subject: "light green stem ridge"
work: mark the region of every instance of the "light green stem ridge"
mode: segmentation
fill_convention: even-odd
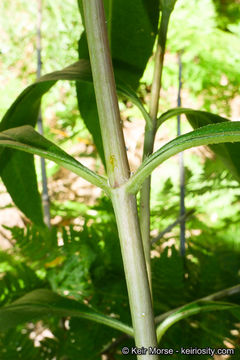
[[[124,186],[112,190],[112,201],[116,216],[117,225],[118,225],[121,248],[126,278],[133,324],[136,346],[141,347],[143,346],[147,348],[156,346],[156,333],[153,314],[151,296],[149,288],[148,280],[139,226],[137,212],[136,200],[134,195],[130,195],[126,193]],[[158,356],[146,354],[146,355],[139,356],[139,359],[158,359]]]
[[[102,0],[83,0],[83,4],[87,37],[95,91],[99,116],[108,176],[110,185],[112,187],[111,196],[117,222],[123,260],[126,278],[136,346],[141,347],[156,346],[157,343],[155,326],[149,286],[141,237],[137,211],[136,200],[134,196],[127,193],[123,185],[129,178],[129,168],[121,123],[110,52],[107,37],[107,32],[103,4]],[[137,358],[157,360],[159,356],[150,356],[147,354]]]
[[[75,173],[84,179],[97,186],[101,188],[109,195],[110,191],[109,187],[105,178],[92,171],[83,165],[75,159],[69,155],[57,146],[46,139],[39,134],[29,125],[25,125],[20,127],[7,130],[0,133],[0,146],[7,147],[37,155],[55,162],[56,163]]]
[[[236,142],[240,141],[240,122],[225,122],[223,123],[208,125],[203,127],[199,129],[186,134],[180,136],[171,141],[165,145],[146,159],[138,169],[136,173],[132,176],[126,184],[126,188],[129,193],[136,194],[140,188],[145,179],[151,174],[154,169],[166,160],[172,156],[182,151],[186,150],[190,148],[199,146],[203,145],[207,145],[223,143],[228,142]]]
[[[144,180],[141,190],[140,197],[139,216],[140,226],[145,258],[147,269],[149,284],[152,293],[151,265],[151,252],[150,229],[150,201],[151,175]],[[147,124],[145,128],[144,150],[143,159],[148,155],[152,154],[155,135],[155,129],[148,129]]]
[[[155,55],[155,61],[150,102],[150,113],[151,125],[146,121],[143,154],[143,160],[150,155],[153,151],[155,136],[157,128],[157,117],[159,105],[161,85],[162,83],[162,75],[166,43],[168,26],[170,17],[171,11],[167,10],[164,8],[162,12],[161,20],[158,37],[157,47]],[[147,268],[150,287],[152,290],[151,271],[151,252],[150,229],[150,203],[151,181],[151,176],[148,176],[143,183],[140,194],[140,222],[141,232],[144,250],[145,259]]]
[[[157,47],[155,57],[155,62],[153,78],[151,93],[150,104],[150,116],[152,120],[154,129],[156,126],[157,116],[159,105],[159,99],[162,81],[162,74],[164,59],[168,28],[171,12],[163,10],[161,20],[158,37]]]
[[[107,171],[111,187],[121,186],[129,177],[129,168],[121,124],[117,95],[108,41],[107,31],[104,10],[102,0],[83,0],[83,5],[85,22],[92,72],[95,91],[98,110],[101,130],[103,140]]]

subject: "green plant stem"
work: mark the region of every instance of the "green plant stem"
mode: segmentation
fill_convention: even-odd
[[[94,85],[98,110],[101,130],[103,140],[107,171],[111,187],[117,187],[124,183],[129,177],[129,169],[122,129],[115,82],[110,53],[106,25],[104,10],[101,0],[83,0],[83,5],[87,37]]]
[[[151,179],[150,175],[144,182],[141,189],[140,194],[140,199],[139,218],[140,222],[141,234],[142,239],[147,270],[148,276],[149,286],[152,292],[151,269],[151,253],[150,230],[150,195]],[[146,130],[145,132],[144,149],[144,153],[150,155],[153,150],[153,146],[155,135],[153,128],[152,130]],[[148,150],[147,152],[146,147]]]
[[[143,156],[143,160],[153,152],[154,143],[157,127],[157,117],[159,105],[160,94],[162,79],[162,74],[166,42],[167,32],[169,20],[171,12],[167,11],[163,11],[161,21],[158,38],[157,47],[155,55],[155,62],[150,103],[150,115],[152,122],[151,127],[146,123],[145,132]],[[152,289],[151,272],[151,255],[150,226],[150,199],[151,177],[150,175],[143,183],[140,194],[140,225],[145,257],[147,268],[150,287]]]
[[[186,304],[184,306],[190,305],[195,302],[214,301],[227,297],[234,295],[240,292],[240,285],[235,285],[235,286],[228,288],[222,290],[209,295]],[[182,306],[181,306],[155,317],[155,323],[157,324],[163,322],[167,317],[176,312],[182,308]],[[110,351],[114,346],[115,348],[115,344],[124,343],[129,337],[129,335],[124,334],[126,335],[122,335],[118,338],[111,344],[106,346],[106,347],[102,353],[103,353]]]
[[[184,159],[184,155],[183,153],[179,153],[179,169],[180,191],[180,214],[183,218],[180,222],[180,252],[181,256],[185,256],[186,248],[185,224],[185,216],[184,218],[185,212],[185,176]],[[182,82],[182,69],[181,52],[178,53],[179,76],[178,80],[179,84],[178,88],[177,105],[180,109],[182,102],[181,98]],[[177,136],[181,135],[181,116],[180,113],[177,117]]]
[[[135,342],[137,347],[143,347],[156,346],[156,334],[153,315],[151,296],[149,289],[148,279],[139,226],[137,212],[136,200],[135,197],[126,193],[125,186],[112,190],[112,201],[116,216],[121,244],[121,248],[126,278],[133,325],[135,337]],[[147,354],[138,358],[151,359],[157,359],[157,356],[152,356]]]
[[[40,161],[41,165],[42,188],[42,199],[44,219],[45,224],[50,228],[51,226],[50,203],[50,200],[48,190],[46,167],[45,159],[41,157]],[[41,34],[42,18],[42,0],[38,0],[37,7],[38,5],[37,18],[37,36],[36,40],[37,54],[37,78],[41,77],[42,61],[41,57],[42,49],[41,42],[42,38]],[[41,107],[40,108],[37,123],[39,132],[42,136],[44,134]]]
[[[116,217],[126,278],[136,346],[140,347],[157,346],[156,335],[151,298],[139,225],[137,212],[136,199],[131,194],[127,194],[124,186],[122,186],[129,178],[129,169],[121,124],[114,78],[107,36],[107,32],[104,11],[102,0],[83,0],[83,5],[85,21],[93,78],[103,142],[107,171],[110,185],[112,188],[111,196]],[[146,359],[157,359],[159,356],[149,356],[148,354],[140,357]]]

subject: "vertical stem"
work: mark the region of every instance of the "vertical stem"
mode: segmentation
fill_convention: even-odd
[[[47,181],[46,168],[45,159],[41,157],[40,159],[41,163],[42,186],[42,202],[43,206],[44,220],[45,224],[49,227],[51,226],[50,221],[50,201],[48,191]],[[42,1],[38,0],[37,26],[37,77],[38,79],[41,75],[41,69],[42,65],[41,56],[41,34],[42,12]],[[43,127],[41,109],[40,109],[37,123],[38,129],[40,134],[43,135]]]
[[[151,297],[142,243],[138,219],[136,201],[135,196],[127,194],[123,186],[112,191],[112,202],[115,211],[121,245],[122,254],[130,304],[136,347],[152,347],[157,346],[156,335]],[[158,356],[146,354],[138,357],[140,359],[158,359]]]
[[[179,162],[180,184],[180,217],[182,217],[182,220],[180,222],[180,252],[181,256],[185,256],[185,201],[185,181],[184,160],[184,156],[182,151],[180,154],[179,152]],[[178,91],[177,106],[181,108],[181,99],[182,77],[182,70],[181,53],[178,54],[179,72],[179,84]],[[179,114],[177,117],[177,136],[181,135],[181,117]]]
[[[125,147],[116,92],[115,82],[109,48],[104,11],[102,0],[83,0],[83,5],[88,44],[93,77],[101,130],[103,140],[106,165],[111,187],[116,187],[124,183],[129,177],[129,167]]]
[[[125,273],[126,278],[136,346],[141,347],[156,346],[157,343],[153,312],[142,243],[137,213],[136,200],[133,195],[127,194],[124,184],[129,177],[129,168],[121,124],[115,83],[108,41],[104,10],[102,0],[83,0],[83,5],[87,37],[95,91],[97,103],[108,176],[112,195],[112,200],[117,222]],[[159,356],[150,356],[147,354],[139,358],[156,360]]]
[[[37,5],[37,36],[36,40],[37,54],[37,77],[38,79],[41,75],[41,69],[42,65],[41,56],[41,33],[42,15],[42,0],[38,0]]]
[[[146,124],[145,131],[144,145],[143,156],[143,160],[153,152],[154,140],[155,140],[157,117],[159,105],[160,93],[161,86],[162,80],[162,74],[166,42],[168,25],[171,12],[167,11],[163,11],[161,21],[158,38],[157,49],[155,55],[155,62],[152,86],[150,104],[150,115],[152,119],[152,126],[150,129]],[[149,176],[143,184],[140,194],[140,225],[145,257],[145,259],[147,266],[148,276],[150,287],[152,289],[151,280],[151,260],[150,253],[151,249],[150,232],[150,199],[151,177]]]
[[[152,293],[151,269],[151,253],[150,230],[150,197],[151,177],[149,176],[144,182],[141,189],[140,196],[140,200],[139,217],[141,232],[142,239],[147,270],[148,276],[149,286]],[[144,153],[143,159],[148,155],[152,153],[155,134],[153,129],[149,130],[145,129]]]

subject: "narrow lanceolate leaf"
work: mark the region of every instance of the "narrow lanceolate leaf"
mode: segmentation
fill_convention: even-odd
[[[158,28],[159,8],[159,0],[149,0],[145,1],[139,0],[104,0],[104,4],[108,34],[115,76],[117,85],[123,82],[136,91],[149,58],[152,54],[152,50],[157,32]],[[95,97],[93,84],[80,83],[76,83],[79,109],[87,127],[92,135],[100,155],[104,163],[104,158],[102,140],[100,135],[100,128]],[[88,49],[85,31],[81,36],[79,43],[79,58],[84,58],[89,59]],[[82,17],[83,19],[82,1],[78,0],[79,5]]]
[[[4,183],[14,202],[25,215],[36,224],[43,225],[43,220],[41,200],[38,190],[34,161],[32,155],[3,148],[0,151],[0,175]],[[22,92],[9,109],[0,123],[0,131],[2,131],[22,125],[30,125],[35,126],[38,116],[41,97],[59,80],[76,80],[87,81],[91,79],[89,63],[85,60],[81,60],[76,63],[66,68],[61,71],[57,71],[39,78],[37,82],[29,86]]]
[[[170,327],[176,323],[181,320],[200,313],[205,312],[220,310],[231,310],[237,308],[239,308],[239,305],[223,302],[214,302],[198,301],[184,306],[180,308],[175,312],[174,312],[165,319],[157,328],[157,338],[159,343],[162,337]]]
[[[52,73],[45,75],[41,77],[33,84],[27,87],[18,97],[8,110],[0,123],[0,131],[7,130],[7,129],[23,125],[30,125],[35,126],[38,116],[40,102],[42,97],[58,80],[87,81],[91,81],[91,74],[89,62],[86,60],[79,60],[79,61],[65,68],[60,71],[56,71]]]
[[[211,294],[184,305],[184,306],[191,305],[194,303],[212,302],[215,301],[234,295],[240,292],[240,285],[237,285],[230,287]],[[167,318],[174,313],[176,313],[183,307],[179,307],[162,314],[155,317],[155,322],[158,323],[156,324],[161,323]]]
[[[180,152],[193,147],[204,145],[216,144],[228,142],[240,142],[240,122],[225,122],[220,124],[209,125],[205,126],[186,134],[180,136],[171,141],[154,153],[144,161],[137,171],[128,181],[126,185],[128,192],[132,193],[136,193],[139,189],[145,178],[147,178],[156,167],[169,158],[174,155]]]
[[[187,108],[175,108],[177,109],[172,109],[162,114],[158,121],[158,127],[165,121],[171,118],[180,114],[185,114],[189,122],[194,129],[197,129],[201,127],[209,124],[213,124],[225,122],[230,120],[223,117],[208,112],[195,110]],[[240,182],[240,165],[239,161],[240,145],[239,143],[226,143],[224,144],[211,145],[210,147],[215,153],[222,161],[224,166],[228,168],[236,179]]]
[[[123,96],[130,100],[134,105],[136,105],[141,112],[149,128],[153,127],[152,126],[152,120],[148,112],[143,105],[141,101],[135,92],[131,87],[124,84],[119,83],[118,85],[117,83],[117,90],[118,94]]]
[[[0,133],[0,147],[8,147],[14,149],[21,150],[25,152],[38,155],[53,161],[74,172],[86,180],[98,186],[103,189],[108,193],[108,186],[106,180],[102,177],[98,175],[94,172],[90,170],[65,152],[53,143],[49,141],[39,134],[30,126],[27,125],[7,130]]]
[[[44,318],[55,315],[58,316],[69,316],[82,318],[102,324],[118,330],[127,334],[133,337],[133,329],[129,326],[109,316],[99,313],[86,305],[78,302],[74,300],[62,297],[50,290],[44,289],[37,289],[25,295],[11,304],[7,306],[0,308],[0,331],[5,331],[22,323]]]

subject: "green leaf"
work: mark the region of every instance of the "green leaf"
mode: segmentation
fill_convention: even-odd
[[[0,331],[5,331],[11,327],[15,327],[19,324],[37,319],[54,315],[61,316],[68,316],[77,317],[103,324],[123,332],[133,337],[133,329],[129,326],[109,316],[107,316],[98,312],[84,304],[78,302],[58,295],[50,290],[44,289],[37,289],[25,295],[11,304],[7,306],[0,308]]]
[[[135,105],[136,105],[141,112],[149,128],[153,127],[152,126],[152,121],[150,116],[148,112],[143,105],[141,101],[135,92],[131,87],[124,84],[119,84],[121,83],[117,84],[117,90],[118,94],[123,96],[127,98]]]
[[[38,118],[39,109],[41,98],[58,80],[87,81],[91,81],[91,72],[89,62],[86,60],[79,60],[79,61],[59,71],[52,72],[41,77],[33,84],[27,87],[18,97],[8,110],[2,120],[0,124],[0,131],[6,130],[12,128],[23,125],[30,125],[35,126]]]
[[[177,322],[181,320],[200,313],[205,312],[220,310],[230,310],[235,308],[239,308],[239,305],[234,304],[230,303],[222,302],[202,301],[198,301],[184,306],[174,312],[165,319],[157,328],[157,339],[159,343],[162,338],[162,337],[166,332],[169,328]]]
[[[141,185],[144,181],[151,173],[156,167],[169,158],[174,155],[187,149],[194,147],[203,145],[216,144],[228,142],[235,142],[240,141],[240,122],[226,122],[217,124],[204,126],[198,129],[188,133],[180,136],[169,142],[161,148],[146,159],[138,169],[136,173],[129,179],[126,185],[128,192],[132,193],[136,193],[139,189]]]
[[[15,151],[8,149],[0,149],[0,175],[7,189],[15,203],[23,213],[36,224],[43,225],[42,206],[37,184],[34,161],[32,155]],[[18,97],[9,109],[3,118],[0,124],[0,131],[2,131],[22,125],[30,125],[35,126],[38,116],[41,98],[58,80],[80,80],[87,81],[91,79],[89,63],[85,60],[81,60],[67,67],[61,71],[57,71],[39,78],[37,82],[26,88]]]
[[[157,32],[158,28],[159,8],[159,4],[158,0],[150,0],[146,1],[136,0],[129,1],[125,0],[116,0],[112,2],[111,31],[111,37],[110,42],[114,68],[116,78],[129,85],[134,89],[136,89],[139,81],[145,69],[148,59],[152,54],[152,50]]]
[[[105,165],[104,151],[99,120],[94,89],[93,84],[89,83],[77,82],[76,85],[78,104],[79,109],[81,116],[84,121],[87,128],[92,136],[94,143],[95,144],[100,157],[104,165]]]
[[[49,141],[39,134],[38,134],[31,126],[27,125],[7,130],[0,133],[0,146],[9,147],[15,149],[24,151],[29,153],[38,155],[53,161],[57,163],[74,172],[86,180],[98,186],[103,189],[108,193],[108,186],[106,180],[102,177],[98,175],[94,172],[90,170],[65,152],[60,148],[53,143]]]
[[[229,121],[229,120],[220,116],[204,111],[195,110],[190,108],[173,108],[164,113],[159,117],[157,126],[159,127],[162,123],[171,118],[179,115],[184,114],[187,116],[195,116],[196,120],[196,127],[200,127],[205,125]]]
[[[223,117],[208,112],[195,110],[186,108],[176,108],[168,111],[161,116],[158,121],[158,126],[170,118],[181,114],[185,114],[189,122],[194,129],[197,129],[201,127],[209,124],[213,124],[225,122],[230,121]],[[240,144],[238,143],[233,144],[229,143],[224,143],[226,144],[212,145],[210,147],[216,154],[220,158],[223,163],[231,172],[236,179],[240,182],[240,164],[239,162]]]
[[[152,53],[152,50],[157,32],[159,12],[159,4],[158,0],[150,0],[146,1],[136,0],[129,1],[125,0],[105,0],[104,4],[106,16],[106,20],[112,56],[114,71],[117,84],[123,83],[129,85],[134,91],[138,87],[139,81],[145,69],[148,60]],[[100,155],[104,163],[104,155],[96,102],[93,85],[89,84],[77,83],[77,93],[80,113],[85,122],[88,129],[92,135]],[[79,43],[79,58],[89,59],[87,41],[85,31],[81,36]],[[82,2],[79,0],[79,7],[83,19]]]
[[[17,207],[34,223],[40,226],[44,226],[42,208],[42,204],[38,189],[37,177],[36,176],[34,160],[32,155],[26,153],[22,153],[9,149],[5,149],[2,153],[2,149],[0,149],[0,154],[2,154],[0,158],[0,175],[4,184],[5,184],[7,190]]]

